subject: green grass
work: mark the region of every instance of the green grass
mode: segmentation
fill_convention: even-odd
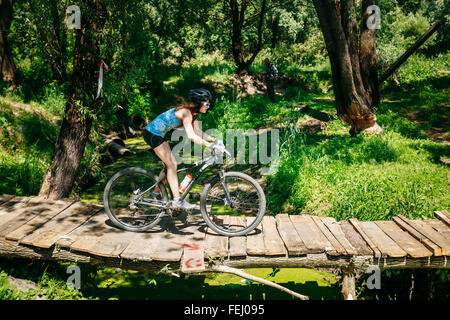
[[[384,135],[374,136],[362,134],[355,138],[349,138],[349,128],[336,117],[334,102],[316,98],[331,97],[329,65],[323,62],[315,65],[288,64],[284,71],[292,74],[297,84],[287,88],[274,104],[265,97],[256,95],[243,100],[235,90],[223,86],[233,69],[233,64],[214,58],[196,61],[167,73],[167,84],[161,92],[159,108],[165,108],[175,101],[177,95],[184,94],[193,86],[216,86],[216,107],[208,116],[201,116],[204,129],[217,128],[224,133],[227,128],[253,129],[280,127],[280,158],[278,172],[266,177],[265,186],[268,214],[286,213],[331,216],[337,219],[384,220],[400,214],[413,219],[432,218],[434,210],[450,210],[448,159],[450,155],[449,145],[429,138],[438,131],[444,139],[449,132],[448,98],[449,76],[435,70],[449,70],[448,54],[434,59],[412,58],[399,70],[400,87],[389,79],[383,87],[382,103],[376,111],[378,122],[384,129]],[[65,285],[67,264],[58,263],[40,266],[33,271],[23,265],[16,265],[13,272],[4,260],[0,264],[4,271],[0,277],[0,299],[32,299],[36,293],[22,294],[14,291],[3,279],[8,275],[34,280],[50,299],[108,299],[112,298],[125,299],[132,297],[139,299],[185,298],[191,294],[194,299],[290,299],[285,294],[258,284],[242,282],[238,279],[220,275],[186,276],[180,279],[161,275],[157,276],[128,271],[116,273],[112,269],[85,266],[82,273],[86,287],[79,293],[71,291]],[[46,91],[49,108],[35,102],[31,105],[40,112],[28,112],[16,104],[21,102],[10,98],[0,98],[0,193],[31,195],[37,193],[50,160],[57,133],[62,102],[59,92]],[[135,152],[131,157],[117,158],[110,165],[100,165],[98,141],[94,134],[84,157],[79,176],[83,182],[74,189],[84,201],[101,203],[104,185],[109,178],[120,169],[132,166],[142,167],[158,172],[161,165],[147,152],[148,148],[141,138],[130,139],[125,142]],[[320,273],[308,270],[282,269],[272,280],[304,294],[310,294],[313,299],[340,299],[339,287],[322,279]],[[312,134],[299,133],[292,127],[309,117],[329,120],[325,131]],[[266,278],[271,270],[248,270]],[[307,113],[298,113],[298,106],[309,105]],[[259,59],[255,71],[264,70]],[[289,118],[281,124],[279,118]],[[382,298],[389,299],[389,292]]]
[[[388,131],[383,136],[360,136],[354,139],[337,135],[328,136],[319,134],[315,137],[303,137],[299,134],[292,135],[292,143],[281,152],[280,169],[276,175],[269,178],[267,194],[269,199],[269,207],[274,212],[304,213],[333,216],[337,219],[357,218],[361,220],[380,220],[389,219],[395,215],[402,214],[411,218],[433,218],[433,210],[441,210],[449,207],[448,186],[449,170],[444,164],[434,163],[433,147],[440,149],[438,145],[426,140],[413,140],[403,137],[397,133]]]
[[[0,300],[34,300],[38,299],[53,300],[79,300],[86,299],[80,290],[69,288],[66,283],[68,275],[65,272],[69,265],[68,263],[54,262],[50,263],[42,262],[33,262],[19,259],[11,260],[0,258]],[[21,279],[25,279],[34,283],[37,288],[31,288],[24,292],[19,290],[7,280],[11,277]]]
[[[51,114],[44,109],[34,105],[25,105],[15,100],[0,98],[0,171],[0,194],[6,193],[20,195],[30,195],[37,194],[40,188],[45,172],[46,168],[50,161],[54,143],[56,139],[57,131],[56,124]]]

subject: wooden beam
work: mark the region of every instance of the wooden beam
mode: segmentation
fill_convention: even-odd
[[[391,65],[388,69],[381,77],[379,81],[379,85],[380,85],[396,71],[415,51],[429,38],[433,35],[442,24],[439,20],[420,38],[395,62]]]
[[[341,270],[342,272],[342,289],[341,291],[345,300],[357,300],[355,285],[355,274],[352,268],[345,268]]]

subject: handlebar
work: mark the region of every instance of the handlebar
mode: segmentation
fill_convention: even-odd
[[[221,140],[217,140],[212,143],[211,147],[213,151],[218,151],[220,153],[224,153],[228,156],[230,157],[232,156],[230,152],[226,149]]]

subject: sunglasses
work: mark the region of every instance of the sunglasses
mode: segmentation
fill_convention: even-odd
[[[208,102],[204,102],[202,103],[204,107],[205,106],[209,108],[210,107],[210,103]]]

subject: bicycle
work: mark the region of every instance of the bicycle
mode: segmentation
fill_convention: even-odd
[[[228,157],[232,155],[222,146],[214,145],[211,149],[211,155],[190,165],[178,169],[177,173],[202,166],[179,197],[184,200],[203,172],[210,167],[218,168],[218,174],[208,181],[204,186],[200,196],[200,209],[203,219],[210,228],[219,234],[230,237],[244,235],[255,229],[261,222],[265,213],[266,205],[265,194],[258,182],[250,176],[244,173],[233,171],[226,171],[220,163],[218,155],[224,152]],[[171,216],[174,212],[171,207],[173,199],[172,193],[167,191],[164,182],[167,172],[163,162],[165,173],[161,178],[149,170],[133,167],[124,169],[114,174],[106,184],[103,197],[105,210],[108,216],[114,225],[125,230],[140,232],[146,231],[157,225],[163,216],[167,215]],[[157,185],[159,189],[161,199],[149,198]]]

